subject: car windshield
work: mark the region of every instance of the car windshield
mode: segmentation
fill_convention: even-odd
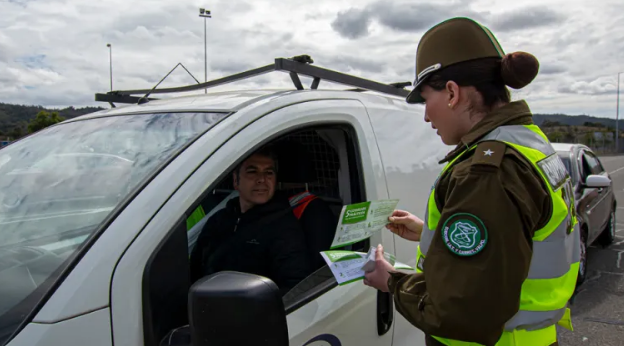
[[[186,145],[225,117],[226,113],[163,113],[101,117],[65,123],[47,128],[0,150],[0,284],[0,345],[13,332],[43,296],[50,285],[61,275],[69,261],[109,215],[137,186]]]

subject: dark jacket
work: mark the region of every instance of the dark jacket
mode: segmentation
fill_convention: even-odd
[[[461,158],[438,181],[435,188],[435,202],[442,215],[428,251],[424,274],[393,274],[389,282],[389,286],[394,295],[398,312],[427,335],[426,344],[430,346],[443,345],[429,336],[434,335],[445,338],[473,341],[485,345],[494,345],[500,337],[505,323],[518,312],[521,287],[528,274],[532,255],[532,234],[547,223],[552,212],[550,194],[530,162],[510,146],[496,142],[485,142],[484,147],[491,148],[495,154],[485,160],[483,155],[476,157],[474,153],[481,153],[480,148]],[[478,256],[470,257],[457,256],[447,249],[440,232],[445,221],[458,212],[477,214],[488,229],[488,244]],[[485,135],[502,125],[526,125],[533,124],[531,113],[525,101],[516,101],[496,110],[488,115],[463,137],[461,142],[441,163],[450,161]]]
[[[236,271],[260,275],[273,280],[284,295],[310,273],[310,265],[307,255],[303,232],[286,197],[276,192],[275,198],[265,204],[254,207],[241,215],[239,198],[235,198],[229,201],[225,208],[214,214],[205,224],[198,238],[196,245],[191,254],[191,277],[192,283],[204,276],[225,270]]]

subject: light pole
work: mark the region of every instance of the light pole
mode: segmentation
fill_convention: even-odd
[[[109,42],[107,45],[107,46],[109,49],[109,53],[110,71],[110,89],[112,92],[113,88],[112,71],[112,46]]]
[[[199,11],[199,16],[204,18],[204,31],[205,51],[205,82],[207,82],[207,42],[206,23],[206,18],[211,18],[211,11],[209,10],[205,10],[204,8],[200,8]],[[205,95],[207,92],[207,88],[205,88]]]
[[[623,72],[618,72],[617,77],[618,81],[617,82],[617,100],[616,105],[617,103],[616,110],[616,154],[619,153],[619,99],[620,79],[620,74]]]

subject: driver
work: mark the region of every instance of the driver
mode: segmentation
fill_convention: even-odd
[[[233,174],[233,184],[235,189],[239,191],[239,197],[231,199],[224,208],[213,215],[205,224],[198,238],[197,243],[191,254],[191,278],[192,282],[204,276],[227,270],[243,272],[264,276],[276,282],[283,296],[310,273],[310,268],[303,231],[294,215],[287,196],[276,192],[277,159],[272,149],[268,147],[255,152],[238,166]]]

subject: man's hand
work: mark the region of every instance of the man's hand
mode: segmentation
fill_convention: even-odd
[[[396,271],[392,265],[388,262],[387,262],[383,256],[383,248],[381,244],[376,248],[375,263],[375,270],[365,273],[365,277],[363,281],[365,285],[375,288],[383,292],[389,292],[388,281],[390,276],[390,272],[394,272]]]
[[[406,211],[400,210],[395,210],[389,218],[390,223],[386,227],[387,229],[405,239],[413,241],[420,241],[421,234],[423,229],[424,222],[420,219],[412,214]]]

